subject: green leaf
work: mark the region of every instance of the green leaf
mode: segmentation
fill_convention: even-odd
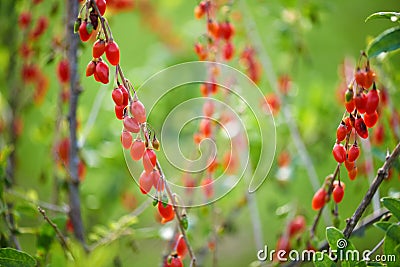
[[[395,224],[393,224],[387,231],[385,238],[384,249],[384,253],[386,257],[394,257],[398,260],[400,258],[400,254],[396,248],[397,248],[400,243],[400,226]],[[397,266],[395,260],[394,262],[389,260],[386,262],[388,267],[393,267]]]
[[[341,255],[348,255],[347,251],[351,252],[356,250],[354,246],[350,241],[345,238],[342,232],[338,229],[334,227],[327,227],[326,230],[326,237],[330,246],[332,250],[338,252],[338,251],[342,251]],[[346,261],[343,260],[341,263],[341,266],[356,266],[356,262],[352,260]]]
[[[367,265],[365,261],[361,261],[357,263],[356,267],[367,267]]]
[[[16,250],[12,248],[4,248],[0,249],[0,266],[5,267],[32,267],[36,266],[36,261],[33,257],[26,253],[21,251]]]
[[[182,222],[181,220],[182,226],[185,230],[187,230],[189,225],[188,220],[186,215],[183,215],[182,218]]]
[[[332,249],[334,250],[346,248],[351,249],[355,249],[354,245],[345,238],[342,232],[338,229],[334,227],[327,227],[326,230],[326,236],[329,244]],[[340,244],[341,241],[346,241],[341,243]],[[338,246],[339,243],[339,248]]]
[[[367,49],[367,53],[370,58],[378,56],[380,53],[384,52],[388,52],[396,50],[400,48],[400,27],[394,27],[389,29],[388,29],[383,32],[373,40],[370,43]]]
[[[389,227],[386,233],[386,236],[391,238],[392,239],[398,243],[396,244],[400,244],[400,226],[395,224],[393,224],[393,225]]]
[[[315,267],[335,267],[336,265],[329,257],[327,253],[320,252],[316,252],[315,257],[313,262]]]
[[[400,200],[393,198],[389,197],[385,197],[381,200],[383,204],[398,220],[400,220]]]
[[[373,224],[375,225],[374,226],[378,228],[379,229],[383,230],[385,233],[388,229],[392,224],[393,223],[387,222],[377,222]]]
[[[395,22],[399,21],[400,17],[400,13],[398,12],[377,12],[372,14],[365,19],[365,23],[366,22],[370,20],[376,19],[380,19],[382,18],[392,20],[390,21]]]

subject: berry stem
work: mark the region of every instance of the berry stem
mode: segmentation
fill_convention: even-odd
[[[95,0],[89,0],[88,5],[92,5],[96,11],[100,19],[101,26],[103,30],[106,40],[106,41],[110,40],[111,37],[112,40],[112,34],[107,22],[106,21],[106,20],[102,15],[101,17],[100,12],[96,3]],[[109,32],[110,36],[108,34],[107,30],[109,30]],[[107,24],[108,27],[106,27],[106,23]],[[85,13],[88,14],[88,12]]]
[[[195,267],[196,265],[196,258],[193,249],[190,244],[187,236],[186,231],[183,226],[183,223],[181,215],[179,212],[177,204],[168,183],[166,181],[164,173],[160,164],[158,160],[156,162],[156,167],[160,174],[161,178],[164,182],[166,191],[173,207],[174,209],[175,214],[178,221],[178,225],[181,233],[186,243],[189,254],[191,259],[191,264],[189,265]]]

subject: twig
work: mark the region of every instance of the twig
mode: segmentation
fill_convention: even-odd
[[[378,171],[376,176],[363,199],[351,218],[347,220],[347,224],[345,229],[344,229],[343,233],[346,238],[350,237],[354,229],[367,207],[370,203],[377,190],[384,179],[388,174],[388,172],[395,160],[399,157],[400,151],[400,143],[398,143],[392,153],[386,157],[386,159],[382,167]]]
[[[163,172],[162,168],[158,160],[157,159],[156,166],[156,167],[160,174],[161,178],[161,179],[165,181],[165,188],[172,205],[174,209],[175,214],[178,221],[178,225],[181,233],[185,241],[191,260],[191,266],[195,267],[196,265],[196,258],[193,249],[190,244],[187,236],[186,231],[183,226],[183,223],[182,218],[179,212],[179,210],[174,197],[168,183],[166,182],[164,173]]]
[[[62,247],[63,247],[64,251],[70,253],[73,259],[74,258],[73,254],[69,246],[65,236],[62,234],[58,227],[51,219],[47,217],[45,210],[43,210],[39,205],[37,208],[38,210],[41,214],[46,222],[50,223],[49,224],[54,230],[59,240]]]
[[[78,15],[79,3],[78,1],[67,1],[68,16],[67,31],[67,42],[68,56],[70,67],[70,94],[69,117],[70,144],[69,167],[70,178],[68,181],[68,189],[70,210],[69,214],[74,230],[74,235],[82,244],[85,248],[85,242],[83,222],[82,223],[79,189],[78,164],[79,160],[78,156],[77,139],[77,108],[79,96],[81,89],[79,84],[78,65],[78,60],[77,58],[79,39],[78,35],[74,34],[74,23],[75,19]]]
[[[324,205],[318,212],[315,218],[314,219],[312,226],[310,230],[310,237],[313,238],[315,234],[316,229],[320,218],[323,213],[324,207],[327,205]],[[329,200],[333,190],[333,182],[335,181],[336,177],[339,173],[341,164],[338,163],[334,172],[332,175],[331,180],[329,187],[327,194]]]
[[[365,218],[359,223],[359,227],[355,228],[352,233],[353,235],[357,235],[359,233],[363,233],[365,230],[376,222],[382,220],[389,220],[390,218],[390,212],[386,209],[383,208],[378,211],[370,215]],[[323,251],[328,249],[329,245],[327,241],[324,241],[323,243],[319,245],[318,250],[319,251]],[[299,264],[304,261],[294,261],[288,264],[284,266],[286,267],[290,267],[299,265]]]

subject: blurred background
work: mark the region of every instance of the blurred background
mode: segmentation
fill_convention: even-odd
[[[1,43],[0,48],[0,120],[1,176],[5,175],[7,157],[11,151],[15,151],[14,183],[10,189],[2,189],[3,201],[12,201],[22,249],[32,255],[44,257],[43,264],[50,266],[68,266],[67,261],[52,231],[37,211],[36,206],[44,201],[58,208],[48,214],[72,240],[75,253],[79,256],[78,266],[160,266],[161,260],[175,227],[174,223],[160,224],[151,204],[142,211],[140,207],[150,199],[140,193],[126,166],[123,150],[120,144],[121,122],[115,119],[111,94],[113,83],[102,85],[85,76],[85,69],[91,58],[91,41],[79,46],[79,74],[83,91],[80,96],[78,110],[78,135],[79,155],[83,163],[80,188],[82,215],[87,241],[94,251],[86,256],[68,229],[68,217],[63,208],[68,203],[65,170],[54,158],[56,148],[60,141],[68,135],[68,104],[62,101],[67,88],[58,82],[56,71],[58,62],[65,56],[62,44],[65,37],[66,1],[43,0],[39,5],[32,5],[31,1],[2,0],[0,4]],[[387,20],[363,21],[371,14],[378,11],[396,11],[399,7],[398,1],[337,1],[297,0],[281,1],[246,0],[242,1],[230,1],[230,20],[235,28],[234,44],[236,53],[228,64],[246,73],[240,56],[246,47],[254,47],[256,59],[260,66],[259,88],[271,99],[274,95],[268,73],[277,75],[285,106],[277,105],[274,116],[277,134],[276,155],[267,180],[253,196],[250,205],[243,183],[213,205],[188,210],[189,226],[189,238],[203,266],[256,266],[257,238],[271,249],[275,248],[289,221],[298,215],[304,216],[307,227],[291,243],[292,248],[305,248],[310,236],[308,230],[316,213],[311,207],[311,199],[328,174],[333,173],[336,163],[330,153],[336,137],[336,130],[344,112],[342,99],[344,66],[353,71],[361,51],[366,48],[368,41],[394,24]],[[106,15],[121,52],[121,64],[127,77],[135,86],[139,86],[152,75],[169,66],[198,59],[193,46],[203,39],[206,31],[206,19],[195,19],[193,11],[198,2],[181,0],[167,1],[124,0],[125,5],[109,6]],[[357,180],[350,181],[345,171],[340,175],[347,186],[343,201],[339,206],[340,230],[345,226],[345,219],[352,215],[369,186],[369,178],[383,162],[386,148],[392,149],[398,139],[391,129],[392,121],[399,123],[398,111],[399,55],[395,53],[382,60],[375,60],[370,63],[377,73],[380,88],[384,86],[393,108],[383,110],[378,127],[385,137],[377,137],[376,129],[370,130],[371,149],[362,149]],[[47,20],[46,31],[34,41],[27,41],[18,21],[20,13],[30,9],[33,26],[43,15]],[[353,239],[358,250],[371,249],[383,236],[378,230],[371,228]],[[45,79],[39,85],[26,82],[20,71],[27,61],[39,66]],[[388,195],[399,196],[399,171],[395,168],[380,189],[381,196]],[[330,205],[317,230],[315,243],[325,238],[325,226],[332,225],[333,217],[329,211],[334,207]],[[152,125],[157,131],[163,119],[176,103],[168,102],[159,108]],[[305,164],[293,138],[291,127],[298,129],[298,136],[309,156],[311,166]],[[21,51],[21,45],[27,42],[35,52],[34,56],[27,59]],[[2,221],[2,247],[7,243],[7,229]],[[254,217],[259,217],[260,231],[254,235]],[[129,223],[120,219],[138,209],[141,213],[137,216],[129,215]],[[294,120],[288,122],[282,108],[286,108]],[[201,96],[198,89],[187,97]],[[140,98],[146,98],[146,91],[140,91]],[[18,99],[10,100],[17,89]],[[186,146],[195,146],[192,141],[188,139]],[[266,60],[271,62],[270,68],[265,68]],[[372,165],[365,162],[365,157],[372,160]],[[184,266],[189,266],[188,255]],[[366,214],[373,212],[371,205]],[[217,243],[212,236],[218,236]]]

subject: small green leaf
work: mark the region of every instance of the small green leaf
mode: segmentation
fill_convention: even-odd
[[[0,249],[0,266],[5,267],[32,267],[36,266],[36,261],[33,257],[26,253],[21,251],[16,250],[12,248],[4,248]]]
[[[383,204],[398,220],[400,220],[400,200],[393,198],[389,197],[385,197],[381,200]]]
[[[388,229],[392,224],[393,223],[387,222],[377,222],[373,224],[375,225],[374,226],[378,228],[379,229],[383,230],[385,233]]]
[[[182,218],[182,222],[181,220],[182,227],[186,230],[187,230],[189,225],[188,220],[186,215],[183,215]]]
[[[335,267],[336,265],[329,257],[327,253],[320,252],[316,252],[315,257],[313,262],[315,267]]]
[[[156,206],[158,204],[158,200],[159,199],[155,198],[152,203],[153,206]]]
[[[93,29],[93,26],[89,21],[86,25],[86,30],[89,35],[92,33]]]
[[[77,33],[79,30],[79,28],[81,24],[81,18],[79,18],[75,21],[74,26],[74,33]]]
[[[400,259],[400,254],[396,249],[400,242],[400,226],[396,224],[393,224],[387,231],[386,233],[384,247],[384,253],[386,257],[395,257],[396,259]],[[386,262],[388,267],[394,267],[399,265],[396,265],[396,262],[388,261]]]
[[[367,265],[365,261],[361,261],[357,263],[356,266],[357,267],[367,267]]]
[[[377,12],[372,14],[365,19],[365,23],[366,22],[373,19],[380,19],[382,18],[392,20],[390,21],[395,22],[399,21],[400,17],[400,13],[398,12]]]
[[[400,226],[395,224],[393,224],[393,225],[389,227],[386,233],[386,236],[391,238],[392,239],[398,243],[396,244],[400,244]]]
[[[373,40],[372,41],[369,45],[367,49],[367,53],[370,58],[378,56],[380,53],[384,52],[388,52],[396,50],[400,48],[400,27],[395,27],[388,29],[383,32]]]
[[[338,229],[334,227],[327,227],[326,230],[326,237],[330,246],[332,250],[337,252],[340,251],[344,252],[344,254],[342,252],[341,255],[347,255],[347,250],[351,252],[356,250],[354,246],[350,241],[345,238],[342,232]],[[346,261],[343,260],[341,263],[341,266],[355,266],[356,262],[352,260]]]

